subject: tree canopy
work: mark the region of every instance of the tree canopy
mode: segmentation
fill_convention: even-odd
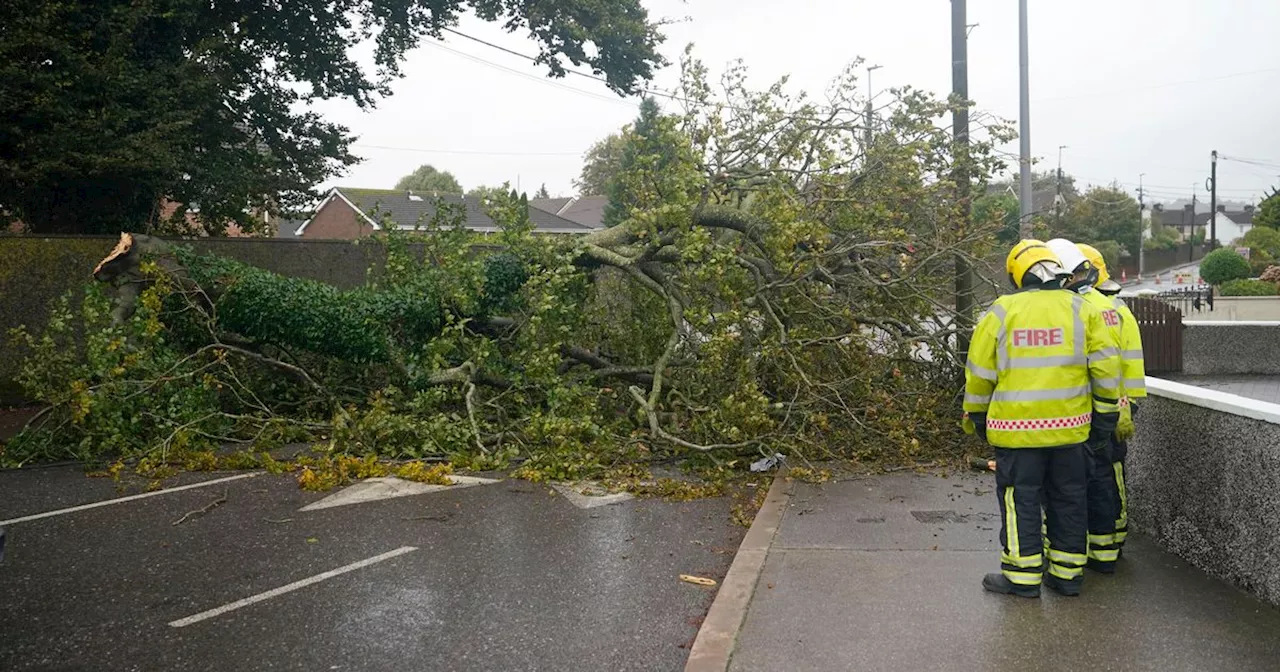
[[[450,172],[438,170],[432,165],[424,164],[399,180],[394,188],[399,190],[420,192],[424,193],[459,194],[463,193],[463,189],[457,180]]]
[[[606,194],[609,182],[620,170],[624,142],[622,133],[613,133],[593,144],[586,153],[580,175],[572,183],[581,196],[598,196]]]
[[[1273,188],[1269,196],[1262,201],[1254,215],[1253,221],[1256,226],[1261,226],[1273,229],[1280,229],[1280,189]]]
[[[307,102],[342,98],[368,109],[389,92],[405,53],[425,39],[441,39],[466,10],[513,31],[526,30],[538,46],[537,61],[553,76],[565,75],[565,62],[590,68],[619,93],[632,93],[666,61],[655,51],[663,37],[638,0],[568,0],[521,2],[510,0],[285,0],[266,4],[244,0],[169,0],[165,2],[34,0],[0,3],[0,216],[24,222],[34,232],[100,233],[155,227],[162,197],[181,203],[177,218],[196,208],[204,228],[215,235],[233,221],[249,232],[263,226],[250,212],[263,209],[287,212],[313,202],[314,186],[354,163],[349,130],[308,110]],[[364,44],[372,44],[373,68],[363,67],[354,54]]]

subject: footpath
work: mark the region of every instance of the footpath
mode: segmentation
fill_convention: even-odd
[[[745,541],[693,647],[686,672],[736,671],[913,670],[1237,670],[1276,669],[1280,656],[1280,612],[1208,576],[1155,546],[1140,534],[1132,533],[1116,576],[1088,572],[1083,597],[1066,599],[1047,590],[1039,601],[985,593],[979,584],[985,572],[998,571],[999,521],[993,475],[974,472],[958,474],[893,474],[815,485],[778,480]]]

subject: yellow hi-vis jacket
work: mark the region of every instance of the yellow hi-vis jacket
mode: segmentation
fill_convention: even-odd
[[[1124,328],[1126,321],[1136,330],[1136,324],[1131,312],[1125,306],[1125,312],[1129,312],[1128,320],[1125,319],[1116,304],[1124,305],[1116,298],[1107,296],[1091,287],[1080,290],[1080,294],[1088,302],[1099,310],[1103,323],[1116,340],[1121,359],[1121,370],[1119,396],[1120,416],[1122,422],[1127,418],[1131,418],[1128,397],[1128,381],[1124,376]],[[1145,395],[1145,385],[1143,389]]]
[[[1067,290],[1034,288],[999,297],[977,323],[970,345],[966,369],[965,412],[975,424],[984,424],[988,443],[999,448],[1052,448],[1086,443],[1092,423],[1103,436],[1115,431],[1119,411],[1121,362],[1117,335],[1105,325],[1100,311],[1079,294]]]
[[[1123,383],[1126,400],[1145,399],[1147,395],[1145,380],[1145,367],[1140,329],[1133,314],[1120,297],[1110,297],[1120,315],[1122,327],[1120,338]]]

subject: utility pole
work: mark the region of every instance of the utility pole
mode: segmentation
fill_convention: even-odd
[[[1193,185],[1193,193],[1191,213],[1191,219],[1189,229],[1190,232],[1188,237],[1189,249],[1189,255],[1188,262],[1194,262],[1194,245],[1195,225],[1197,201],[1198,193],[1196,185]]]
[[[1138,267],[1138,276],[1140,280],[1143,275],[1145,270],[1145,209],[1143,179],[1146,173],[1140,173],[1140,185],[1138,190],[1139,212]]]
[[[1056,192],[1054,204],[1058,230],[1061,231],[1062,221],[1062,206],[1064,203],[1062,196],[1062,184],[1063,180],[1062,161],[1062,151],[1068,147],[1064,145],[1060,145],[1058,149],[1058,158],[1057,177]]]
[[[884,66],[876,65],[867,67],[867,99],[864,116],[865,136],[865,142],[864,153],[869,151],[873,140],[873,130],[872,128],[874,120],[873,93],[871,85],[871,73]]]
[[[1020,228],[1021,238],[1031,238],[1031,216],[1033,212],[1033,197],[1031,168],[1029,77],[1028,18],[1028,0],[1019,0],[1020,68]]]
[[[969,114],[968,105],[966,0],[951,0],[953,103],[953,179],[955,184],[957,200],[957,242],[967,235],[971,215],[969,161]],[[967,356],[973,319],[974,305],[971,270],[968,261],[961,250],[955,257],[955,285],[957,325],[957,356],[963,359]]]
[[[1211,175],[1209,184],[1209,188],[1211,197],[1210,228],[1209,238],[1207,242],[1208,250],[1216,249],[1216,226],[1217,206],[1216,171],[1218,156],[1217,150],[1211,151]]]

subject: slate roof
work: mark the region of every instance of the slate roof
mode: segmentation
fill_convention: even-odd
[[[394,222],[397,227],[403,229],[412,229],[420,225],[424,227],[429,225],[437,214],[437,203],[442,202],[453,208],[461,208],[465,216],[465,227],[478,232],[496,232],[500,227],[485,213],[481,198],[452,194],[419,193],[400,190],[392,190],[337,187],[331,193],[337,192],[368,217],[381,226],[387,221]],[[529,215],[536,232],[581,234],[591,232],[591,228],[534,207],[529,207]],[[441,225],[449,225],[446,219]]]
[[[609,199],[604,196],[584,196],[571,198],[535,199],[530,201],[531,207],[555,214],[560,217],[594,229],[603,228],[604,211]]]

